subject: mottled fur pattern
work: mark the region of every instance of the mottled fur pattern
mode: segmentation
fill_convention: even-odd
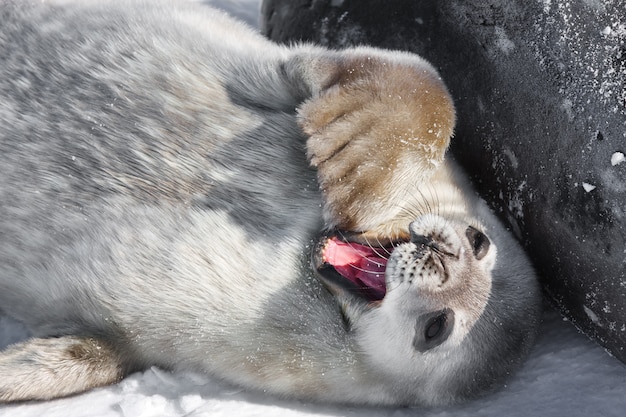
[[[286,397],[357,404],[442,404],[469,398],[498,384],[520,361],[532,342],[537,321],[539,295],[533,271],[517,244],[474,193],[451,161],[444,158],[456,118],[451,99],[433,67],[416,55],[368,48],[334,51],[308,45],[277,46],[219,12],[188,2],[1,1],[0,5],[0,309],[30,327],[34,337],[0,352],[0,402],[55,398],[115,382],[131,372],[154,365],[173,370],[200,370],[242,386]],[[425,215],[444,220],[443,233],[456,247],[459,271],[474,271],[475,285],[458,273],[446,280],[455,290],[427,300],[420,289],[393,292],[377,305],[326,290],[310,263],[316,235],[338,229],[358,242],[395,242],[413,239],[413,252],[431,250],[421,239],[442,240],[426,230],[416,239],[408,225]],[[449,302],[465,320],[442,345],[421,354],[414,348],[422,310]],[[497,249],[482,261],[471,256],[472,243],[462,234],[469,225],[484,231]],[[461,288],[477,289],[477,297],[464,297]],[[387,282],[404,282],[397,272]]]

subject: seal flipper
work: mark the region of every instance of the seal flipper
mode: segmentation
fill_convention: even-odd
[[[0,402],[10,402],[32,400],[44,400],[61,397],[85,391],[93,388],[118,382],[127,372],[122,358],[114,347],[108,342],[93,337],[65,336],[56,338],[34,338],[11,346],[0,353]]]

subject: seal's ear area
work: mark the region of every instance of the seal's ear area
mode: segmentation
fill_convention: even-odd
[[[363,223],[368,214],[358,212],[370,209],[381,210],[393,203],[392,199],[405,190],[396,185],[399,173],[410,168],[413,186],[428,177],[442,160],[452,135],[455,121],[454,106],[445,86],[433,68],[419,57],[396,60],[387,55],[366,51],[359,53],[349,51],[335,55],[324,65],[318,63],[312,67],[331,69],[333,75],[326,77],[329,84],[320,89],[319,93],[303,103],[298,110],[300,125],[307,136],[307,155],[312,166],[318,168],[318,178],[326,203],[336,216],[334,225],[346,230],[363,230],[367,228]],[[384,204],[372,208],[369,203],[374,199]]]
[[[82,392],[93,388],[119,382],[127,373],[120,356],[108,343],[94,338],[66,336],[58,338],[33,339],[11,346],[0,353],[0,402],[11,402],[31,400],[47,400]]]

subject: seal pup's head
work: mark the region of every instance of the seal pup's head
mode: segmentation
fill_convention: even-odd
[[[495,386],[515,369],[531,346],[537,328],[541,298],[535,274],[521,249],[506,230],[491,215],[488,228],[475,219],[454,219],[432,214],[423,214],[410,223],[404,236],[397,235],[392,239],[378,238],[373,242],[341,233],[324,237],[314,258],[314,265],[319,275],[338,300],[349,331],[353,334],[366,362],[377,377],[384,379],[390,387],[388,395],[407,403],[441,404],[454,402],[473,397]]]

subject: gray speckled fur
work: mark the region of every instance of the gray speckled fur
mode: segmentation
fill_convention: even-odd
[[[200,369],[235,383],[284,395],[326,401],[381,404],[438,403],[459,399],[474,391],[469,381],[442,383],[451,391],[440,393],[422,389],[423,375],[409,380],[368,371],[333,297],[321,285],[308,267],[312,239],[326,226],[315,171],[306,160],[306,138],[297,123],[296,108],[323,88],[327,74],[315,72],[314,57],[338,55],[311,46],[277,47],[218,12],[198,5],[134,1],[115,8],[107,2],[85,2],[69,6],[0,1],[0,308],[31,328],[35,337],[0,354],[0,400],[47,399],[116,381],[131,371],[154,365],[170,369]],[[531,339],[523,335],[521,353],[506,352],[504,361],[517,362]],[[483,367],[470,351],[469,376]],[[477,382],[490,386],[491,374]],[[525,260],[519,270],[532,274]],[[47,374],[46,367],[56,369],[56,375]]]

